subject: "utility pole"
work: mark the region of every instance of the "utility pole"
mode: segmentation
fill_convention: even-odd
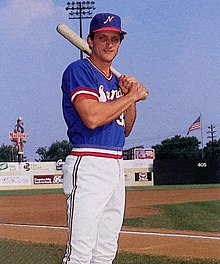
[[[92,12],[95,8],[94,6],[95,2],[93,1],[74,1],[72,2],[67,2],[67,5],[66,10],[67,10],[69,15],[69,19],[79,19],[80,25],[80,36],[82,39],[82,19],[85,19],[92,18]],[[83,53],[80,49],[80,59],[83,59]]]
[[[212,157],[213,159],[215,155],[214,146],[214,138],[216,138],[216,136],[214,134],[216,133],[215,126],[211,124],[211,125],[207,127],[211,130],[206,133],[210,134],[211,135],[206,138],[211,138],[212,150]]]

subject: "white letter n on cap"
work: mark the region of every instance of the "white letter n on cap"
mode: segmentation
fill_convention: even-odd
[[[107,23],[112,21],[114,17],[115,16],[108,16],[107,20],[102,23],[106,24],[107,24]]]

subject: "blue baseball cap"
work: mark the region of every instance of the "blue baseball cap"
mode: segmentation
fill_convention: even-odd
[[[97,13],[92,19],[90,23],[90,34],[93,33],[106,30],[107,31],[111,31],[118,32],[122,34],[126,34],[128,33],[122,30],[121,29],[121,18],[117,15],[109,13]]]

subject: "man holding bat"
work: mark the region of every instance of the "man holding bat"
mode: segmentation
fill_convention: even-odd
[[[66,252],[62,264],[91,263],[111,264],[116,255],[118,238],[123,220],[125,197],[125,181],[122,159],[122,152],[125,140],[132,130],[136,115],[136,102],[147,98],[148,90],[135,78],[125,75],[119,77],[112,73],[111,66],[126,32],[121,29],[121,20],[118,15],[107,13],[101,13],[94,16],[90,24],[90,29],[87,41],[92,53],[88,58],[71,63],[64,72],[62,82],[63,99],[62,103],[64,116],[68,129],[68,137],[73,146],[71,153],[67,157],[63,168],[64,174],[64,191],[67,195],[68,215],[68,223],[69,231]]]

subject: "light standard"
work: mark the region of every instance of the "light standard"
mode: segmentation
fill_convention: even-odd
[[[72,2],[67,2],[67,5],[66,10],[67,10],[69,15],[69,19],[79,19],[80,21],[80,36],[82,39],[82,19],[92,18],[92,10],[96,9],[95,8],[94,6],[95,2],[93,1],[74,1]],[[80,49],[80,58],[83,59],[83,53]]]

